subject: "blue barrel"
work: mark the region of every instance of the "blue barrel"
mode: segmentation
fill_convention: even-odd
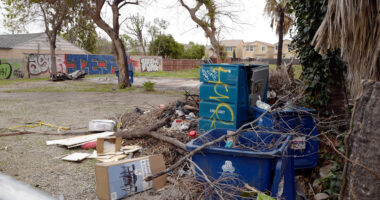
[[[292,139],[293,141],[291,147],[295,155],[295,159],[294,163],[295,169],[314,168],[318,163],[318,137],[317,139],[318,131],[314,119],[310,113],[316,112],[306,108],[297,107],[298,111],[284,111],[273,113],[269,112],[266,114],[258,121],[256,125],[262,128],[267,128],[271,130],[279,131],[285,133],[290,133],[293,128],[299,135],[294,135]],[[254,119],[256,119],[266,111],[256,106],[252,107]]]
[[[134,80],[133,77],[133,70],[130,70],[129,73],[130,80],[130,84],[132,85]],[[118,68],[117,70],[115,70],[116,77],[118,78],[118,84],[120,84],[119,72]]]
[[[259,134],[255,132],[245,132],[236,137],[236,148],[224,148],[225,142],[220,143],[204,149],[193,156],[192,159],[202,170],[207,175],[210,180],[227,180],[222,184],[232,185],[236,187],[243,187],[245,182],[250,185],[263,192],[271,192],[273,197],[281,197],[287,199],[295,199],[294,174],[293,159],[289,154],[290,136],[282,135],[268,134],[264,137],[264,133]],[[191,151],[209,141],[220,137],[227,134],[227,129],[214,129],[187,143],[186,146],[187,150]],[[201,181],[205,181],[198,169],[197,179]],[[232,193],[237,196],[241,195],[237,190],[233,190]],[[229,178],[233,178],[235,181],[229,181]],[[283,189],[278,188],[282,183]],[[240,148],[243,146],[248,148]],[[209,198],[208,194],[205,198]]]

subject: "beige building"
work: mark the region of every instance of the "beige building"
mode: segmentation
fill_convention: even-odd
[[[34,34],[24,34],[4,35],[0,35],[0,59],[22,59],[25,55],[34,54],[50,54],[50,50],[49,43],[46,33],[36,33]],[[56,54],[90,54],[86,51],[67,41],[61,37],[57,35],[56,48]]]
[[[294,49],[292,52],[290,49],[291,40],[286,39],[284,40],[283,40],[282,57],[283,58],[289,59],[291,58],[295,58],[296,56]],[[275,43],[274,46],[274,53],[276,58],[277,58],[278,48],[278,43]]]
[[[233,57],[233,52],[235,52],[236,58],[242,58],[243,54],[243,48],[244,44],[243,40],[224,40],[220,41],[220,43],[224,48],[224,51],[226,55],[226,57]]]
[[[0,35],[0,63],[4,63],[0,73],[0,79],[29,77],[33,76],[38,77],[48,77],[51,70],[50,51],[49,42],[46,33],[36,33],[34,34],[24,34]],[[67,67],[65,55],[70,54],[82,54],[86,55],[90,53],[67,41],[61,37],[57,35],[56,44],[56,54],[57,72],[66,72]]]
[[[253,41],[255,42],[250,42],[244,43],[243,56],[240,58],[257,58],[273,58],[274,54],[274,45],[273,45],[269,43],[258,41]]]
[[[273,44],[268,43],[260,41],[246,42],[242,40],[223,40],[219,43],[224,47],[224,51],[227,57],[233,57],[234,50],[237,58],[245,59],[249,58],[260,59],[273,59],[277,58],[277,43]],[[283,58],[287,58],[287,59],[295,57],[295,51],[290,51],[289,46],[292,41],[285,39],[287,40],[283,40]],[[206,46],[205,53],[206,57],[215,56],[214,49],[210,46]]]

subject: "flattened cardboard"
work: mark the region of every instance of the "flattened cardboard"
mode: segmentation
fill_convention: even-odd
[[[134,159],[117,161],[118,162],[101,163],[97,163],[95,167],[96,179],[96,192],[100,200],[110,200],[123,198],[151,188],[159,189],[165,186],[166,182],[166,174],[159,177],[150,182],[144,182],[142,177],[146,177],[148,175],[153,174],[165,169],[165,165],[164,160],[162,155],[154,155]]]
[[[99,155],[103,155],[108,153],[112,153],[119,152],[121,147],[121,137],[118,137],[113,136],[109,137],[103,137],[97,138],[97,148],[96,146],[97,154]],[[113,151],[105,152],[105,143],[109,143],[114,144],[115,147],[114,147]]]

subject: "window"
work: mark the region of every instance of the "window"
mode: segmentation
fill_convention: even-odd
[[[276,45],[275,48],[275,50],[278,50],[278,45]]]
[[[288,51],[290,51],[290,44],[287,45]]]
[[[244,50],[249,51],[253,51],[253,46],[251,44],[250,46],[246,46],[246,49]]]
[[[232,47],[225,47],[225,51],[228,52],[232,52]]]
[[[262,46],[262,50],[263,52],[266,51],[266,46]]]

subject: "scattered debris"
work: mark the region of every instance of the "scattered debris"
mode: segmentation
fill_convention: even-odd
[[[81,146],[82,149],[96,149],[97,145],[97,141],[92,141],[94,142],[89,142],[85,143],[82,145]]]
[[[77,153],[79,152],[75,153],[69,155],[62,158],[61,159],[63,160],[76,162],[81,161],[85,159],[92,154],[86,153]]]
[[[325,193],[318,193],[313,197],[317,200],[322,200],[329,199],[329,195],[328,195]]]
[[[189,137],[194,138],[197,136],[198,132],[193,130],[188,133]]]
[[[68,80],[75,80],[83,78],[85,78],[86,72],[82,70],[77,70],[67,75]]]
[[[326,165],[320,168],[319,171],[320,177],[323,178],[327,177],[330,172],[330,171],[334,166],[333,164],[329,164],[327,165]]]

